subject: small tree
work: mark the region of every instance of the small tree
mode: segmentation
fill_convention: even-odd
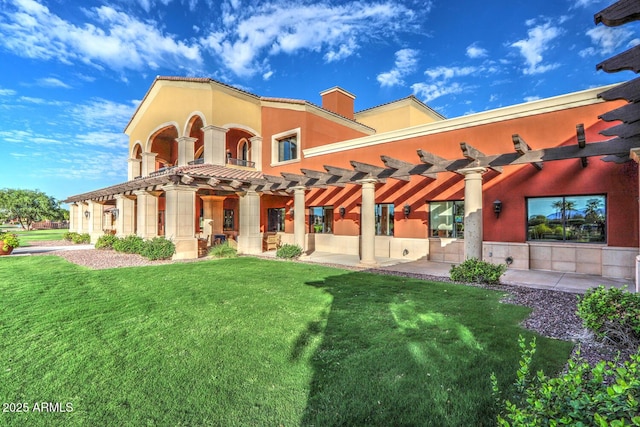
[[[11,220],[17,220],[23,229],[30,230],[33,222],[49,219],[55,220],[63,218],[64,215],[58,201],[54,198],[49,196],[38,190],[10,189],[2,189],[0,192],[0,217]]]

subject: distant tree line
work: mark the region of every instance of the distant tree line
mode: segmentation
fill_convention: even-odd
[[[61,207],[61,202],[39,190],[13,189],[0,189],[0,224],[8,222],[18,222],[24,230],[30,230],[33,223],[46,220],[55,221],[63,221],[69,219],[69,211]]]

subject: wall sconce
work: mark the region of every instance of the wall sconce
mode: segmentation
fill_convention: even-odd
[[[411,206],[407,204],[405,204],[403,208],[403,211],[405,218],[409,216],[411,210]]]
[[[344,217],[346,213],[346,210],[344,206],[341,206],[339,209],[339,213],[341,218],[345,218]]]
[[[495,215],[496,213],[496,218],[498,218],[501,212],[502,208],[502,203],[500,200],[495,200],[493,203],[493,207]]]
[[[88,219],[90,216],[90,210],[89,212],[88,210],[84,212],[85,219],[86,218]]]
[[[289,211],[289,214],[292,219],[294,219],[294,210],[292,207]]]
[[[114,209],[112,212],[113,217],[114,219],[118,219],[119,213],[119,209]]]

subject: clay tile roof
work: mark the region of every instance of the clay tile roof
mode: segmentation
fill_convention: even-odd
[[[171,174],[218,178],[220,179],[246,181],[253,179],[259,179],[263,177],[262,172],[258,171],[208,164],[202,164],[198,165],[191,165],[174,168],[170,170]]]

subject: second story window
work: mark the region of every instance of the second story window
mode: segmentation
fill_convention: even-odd
[[[300,133],[300,128],[298,128],[293,130],[277,134],[272,136],[272,165],[277,164],[294,162],[299,160],[301,156]]]

